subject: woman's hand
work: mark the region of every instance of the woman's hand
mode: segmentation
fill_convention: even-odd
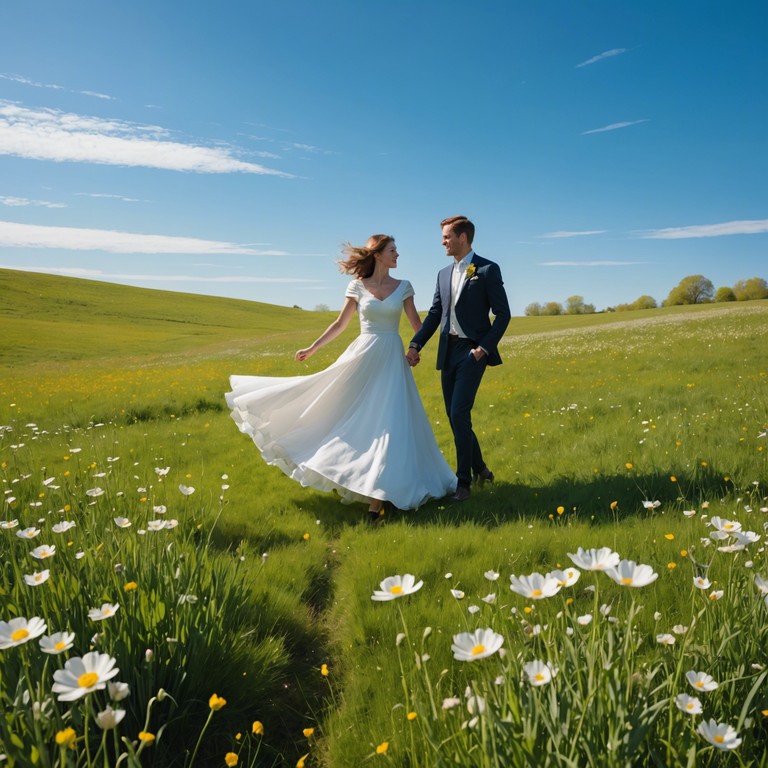
[[[315,350],[311,347],[299,350],[295,354],[295,360],[297,361],[302,362],[309,358],[313,354]]]

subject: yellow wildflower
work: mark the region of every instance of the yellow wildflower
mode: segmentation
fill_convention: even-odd
[[[76,734],[73,728],[69,727],[55,733],[55,743],[63,748],[74,748],[76,738]]]
[[[226,699],[220,697],[214,692],[209,699],[209,706],[211,710],[216,711],[220,710],[224,706],[227,704]]]

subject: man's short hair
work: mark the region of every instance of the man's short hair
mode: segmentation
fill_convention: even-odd
[[[444,219],[441,223],[441,228],[449,225],[451,229],[458,237],[462,234],[466,234],[468,243],[471,247],[474,238],[475,230],[474,224],[465,216],[455,216]]]

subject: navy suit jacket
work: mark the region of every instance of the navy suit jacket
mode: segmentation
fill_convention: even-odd
[[[499,266],[475,253],[471,263],[475,265],[475,273],[465,280],[456,305],[457,318],[462,329],[475,344],[486,350],[488,358],[488,365],[499,365],[501,360],[497,347],[509,323],[511,315]],[[437,359],[437,369],[442,369],[447,353],[451,300],[451,279],[453,267],[452,263],[438,272],[436,289],[432,305],[425,318],[421,328],[413,337],[412,342],[422,348],[439,327],[440,331]],[[492,322],[490,318],[491,313],[495,316]]]

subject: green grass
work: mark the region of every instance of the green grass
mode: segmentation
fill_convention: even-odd
[[[317,337],[335,315],[0,270],[0,312],[4,338],[0,359],[0,455],[6,495],[17,498],[0,518],[42,528],[41,543],[56,519],[77,516],[76,537],[52,559],[50,589],[20,583],[34,568],[12,531],[0,539],[6,567],[0,587],[0,621],[19,615],[44,615],[52,631],[67,620],[85,653],[92,632],[86,610],[106,600],[122,603],[105,645],[135,689],[122,731],[134,740],[150,699],[161,685],[180,703],[153,703],[150,715],[169,717],[160,738],[138,758],[145,764],[184,764],[209,713],[206,701],[214,691],[229,701],[210,723],[200,754],[223,765],[223,752],[260,749],[255,765],[292,765],[308,751],[308,765],[356,766],[373,757],[395,765],[510,764],[552,751],[551,764],[566,765],[574,742],[584,746],[579,765],[605,755],[607,734],[621,735],[621,717],[637,723],[641,747],[623,737],[615,759],[662,764],[738,764],[738,754],[760,765],[768,696],[764,685],[749,699],[762,667],[768,667],[765,606],[751,581],[753,573],[768,574],[762,541],[744,553],[724,554],[700,542],[710,533],[701,516],[720,514],[764,535],[768,472],[768,368],[765,361],[768,301],[585,316],[514,318],[502,345],[503,366],[487,371],[474,412],[475,427],[498,481],[459,506],[436,500],[414,513],[394,513],[378,530],[365,527],[362,509],[340,505],[329,495],[303,489],[261,461],[255,448],[233,425],[222,401],[229,374],[293,375],[323,368],[338,356],[356,328],[305,364],[294,363],[293,352]],[[629,592],[597,573],[600,602],[610,603],[621,625],[600,622],[598,636],[581,646],[563,634],[578,615],[595,612],[589,573],[564,597],[533,603],[509,591],[509,577],[565,567],[578,547],[610,546],[625,558],[651,564],[660,575],[651,587]],[[711,668],[723,685],[705,701],[705,714],[738,726],[745,743],[736,753],[717,755],[670,706],[648,713],[631,702],[675,696],[681,670]],[[504,635],[507,655],[462,665],[450,657],[452,635],[487,625]],[[177,605],[176,569],[195,561],[198,590],[217,597],[219,612],[152,614],[158,604]],[[454,459],[430,347],[414,374],[440,446]],[[372,603],[370,594],[386,576],[410,572],[426,583],[418,593],[394,604]],[[520,665],[534,657],[555,659],[564,668],[547,691],[519,685]],[[160,503],[180,525],[167,535],[168,550],[134,532]],[[484,689],[490,709],[479,730],[460,729],[466,685]],[[575,712],[590,712],[579,685],[592,686],[602,720],[552,720],[554,697]],[[0,673],[8,711],[17,711],[9,685],[19,676],[19,648],[0,651]],[[625,649],[618,674],[580,678],[611,644]],[[713,584],[727,591],[726,599],[709,603],[690,584],[706,564]],[[163,648],[171,615],[201,646]],[[676,624],[696,625],[689,638],[667,651],[653,639]],[[130,562],[138,589],[124,594],[113,565]],[[429,697],[459,696],[462,711],[432,711]],[[153,668],[141,660],[149,641],[164,649]],[[135,520],[126,537],[111,524],[117,514]],[[551,626],[540,640],[527,638],[525,624]],[[98,483],[106,492],[92,507],[84,491]],[[416,661],[426,626],[429,663]],[[264,723],[264,737],[249,736],[253,720]],[[524,745],[529,752],[504,752],[507,740]],[[55,728],[66,723],[66,707],[59,704]],[[195,486],[194,496],[182,498],[178,484]],[[491,568],[502,575],[493,585],[482,575]],[[394,637],[406,628],[410,638],[398,648]],[[82,563],[71,556],[77,546],[87,553]],[[494,606],[481,601],[492,590],[498,594]],[[644,510],[643,500],[661,502],[655,510]],[[684,735],[670,745],[667,730]],[[309,742],[300,731],[316,727]],[[374,752],[386,740],[386,757]]]

